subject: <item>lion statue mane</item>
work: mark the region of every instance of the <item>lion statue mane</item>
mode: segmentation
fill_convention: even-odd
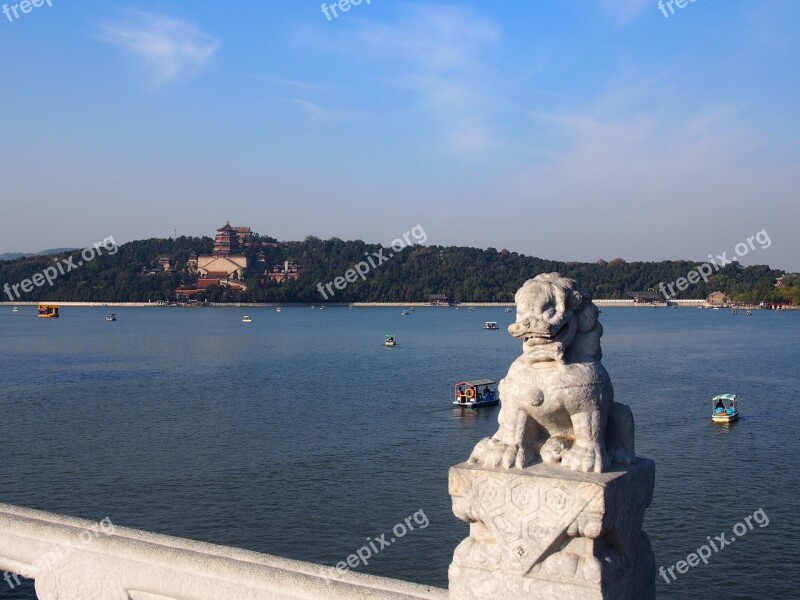
[[[556,463],[575,471],[598,473],[608,471],[614,463],[626,465],[635,462],[633,417],[629,406],[614,402],[610,377],[600,361],[602,356],[600,341],[603,330],[598,318],[599,312],[589,293],[579,287],[576,282],[557,273],[547,273],[525,282],[515,295],[517,311],[516,322],[509,326],[511,336],[523,340],[523,353],[512,364],[498,388],[502,404],[498,419],[500,427],[496,435],[478,442],[468,462],[488,467],[523,468],[539,462]]]

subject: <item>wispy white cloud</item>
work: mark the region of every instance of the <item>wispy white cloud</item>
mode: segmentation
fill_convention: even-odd
[[[655,5],[656,0],[598,0],[601,9],[606,15],[610,17],[619,25],[624,25],[638,17],[647,8]]]
[[[320,122],[326,122],[338,119],[337,115],[316,103],[305,99],[297,98],[277,98],[275,99],[287,102],[299,107],[304,111],[311,121]]]
[[[160,14],[141,11],[125,11],[122,17],[116,20],[101,21],[97,25],[97,36],[100,40],[121,48],[139,60],[151,72],[156,86],[189,77],[196,74],[202,70],[218,49],[219,43],[217,39],[201,31],[197,24]]]
[[[502,33],[496,24],[465,8],[433,5],[418,5],[404,9],[402,18],[392,23],[358,22],[354,38],[362,55],[381,61],[384,84],[405,88],[415,94],[422,107],[439,125],[441,134],[448,149],[460,153],[475,155],[489,150],[497,141],[491,118],[499,103],[492,96],[498,87],[493,83],[494,71],[487,57],[502,42]]]
[[[703,259],[708,252],[728,247],[756,225],[760,228],[775,222],[766,210],[752,212],[758,219],[742,219],[742,212],[726,207],[761,206],[765,197],[772,208],[796,215],[798,209],[786,199],[786,190],[798,189],[798,174],[794,164],[787,160],[776,161],[767,136],[759,132],[747,103],[722,99],[700,103],[675,90],[669,82],[645,78],[627,85],[623,84],[581,106],[531,113],[535,124],[549,142],[512,178],[518,223],[529,221],[541,245],[540,254],[558,245],[561,232],[537,226],[538,212],[525,212],[532,207],[548,207],[548,222],[571,222],[579,234],[583,252],[595,252],[597,257],[626,256]]]

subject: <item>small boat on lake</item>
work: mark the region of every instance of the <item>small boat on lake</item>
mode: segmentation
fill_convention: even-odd
[[[115,314],[110,314],[106,315],[106,321],[116,321],[117,319]]]
[[[512,311],[512,309],[507,307],[507,308],[504,309],[504,312],[507,313],[511,313]]]
[[[464,381],[455,384],[455,398],[453,402],[454,405],[470,408],[484,406],[497,405],[499,402],[499,396],[495,386],[497,382],[487,379],[478,379],[480,380]]]
[[[37,311],[37,317],[42,318],[59,318],[59,307],[56,305],[39,304]]]
[[[401,312],[401,316],[405,316],[410,314],[409,311],[405,310],[402,310]]]
[[[385,346],[389,347],[393,347],[397,345],[397,343],[394,334],[387,334],[385,337]]]
[[[489,321],[484,323],[484,329],[489,330],[498,330],[499,326],[497,322]]]
[[[736,394],[721,394],[714,397],[712,401],[713,408],[712,415],[712,421],[726,423],[738,420],[739,416]]]
[[[20,312],[20,311],[19,307],[16,307],[16,306],[12,308],[12,312],[16,313]]]
[[[474,307],[469,307],[468,311],[469,310],[471,312],[475,312],[476,310],[476,308]]]
[[[746,315],[747,316],[752,316],[752,310],[747,310]]]
[[[277,307],[276,310],[276,312],[282,312],[282,307]]]
[[[251,323],[253,322],[251,316],[247,315],[245,315],[244,317],[243,315],[242,322],[245,323]]]

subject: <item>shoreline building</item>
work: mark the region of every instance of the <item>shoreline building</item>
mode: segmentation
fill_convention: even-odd
[[[197,285],[182,286],[175,291],[177,296],[191,298],[213,286],[246,292],[247,288],[244,282],[248,276],[248,272],[262,276],[261,283],[269,279],[279,284],[287,280],[296,280],[302,273],[298,264],[290,261],[284,261],[273,266],[272,271],[267,267],[269,250],[279,250],[280,244],[276,242],[263,241],[248,227],[234,227],[228,222],[216,231],[212,253],[200,255],[192,252],[186,263],[189,273],[197,277]]]
[[[198,288],[202,287],[199,282],[212,280],[221,284],[244,280],[247,269],[251,266],[252,259],[249,255],[245,254],[240,244],[240,231],[246,229],[249,234],[249,228],[234,228],[227,222],[223,227],[217,230],[213,251],[211,255],[197,255],[196,260],[196,267],[199,275]],[[235,285],[243,290],[244,285]]]
[[[193,295],[215,285],[222,287],[244,291],[246,287],[243,282],[247,272],[253,261],[252,257],[243,250],[242,244],[250,244],[253,235],[249,227],[232,227],[229,222],[216,232],[212,253],[208,255],[197,255],[192,253],[187,264],[190,271],[198,275],[197,288],[193,290],[177,290],[184,295],[189,291]]]

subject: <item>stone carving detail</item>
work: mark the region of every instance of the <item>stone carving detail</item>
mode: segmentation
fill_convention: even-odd
[[[464,464],[450,470],[450,488],[454,513],[459,518],[474,524],[471,536],[457,549],[454,564],[504,571],[522,578],[530,574],[546,575],[552,581],[589,583],[600,581],[602,575],[616,579],[650,552],[648,539],[641,532],[645,508],[651,503],[654,480],[653,462],[642,458],[637,465],[615,473],[560,478],[558,469],[541,465],[518,472],[501,472]]]
[[[642,531],[645,509],[651,504],[656,470],[652,460],[634,457],[634,420],[630,408],[614,401],[611,381],[601,362],[599,312],[588,294],[573,281],[552,272],[527,281],[516,294],[517,321],[508,328],[512,336],[523,339],[523,354],[515,360],[500,385],[501,408],[498,433],[478,443],[467,462],[450,469],[450,484],[454,515],[470,524],[470,536],[457,547],[449,571],[451,600],[516,600],[547,599],[599,600],[649,600],[654,598],[655,563],[648,536]]]
[[[600,473],[608,470],[612,464],[633,464],[635,460],[633,415],[628,407],[613,401],[613,388],[608,374],[601,363],[600,338],[603,330],[598,320],[599,311],[588,293],[571,280],[551,272],[529,280],[516,292],[517,321],[508,328],[511,335],[523,340],[523,354],[515,360],[499,387],[502,406],[499,417],[499,430],[493,437],[482,440],[475,448],[470,458],[471,463],[489,467],[524,468],[537,462],[558,463],[575,471]]]

